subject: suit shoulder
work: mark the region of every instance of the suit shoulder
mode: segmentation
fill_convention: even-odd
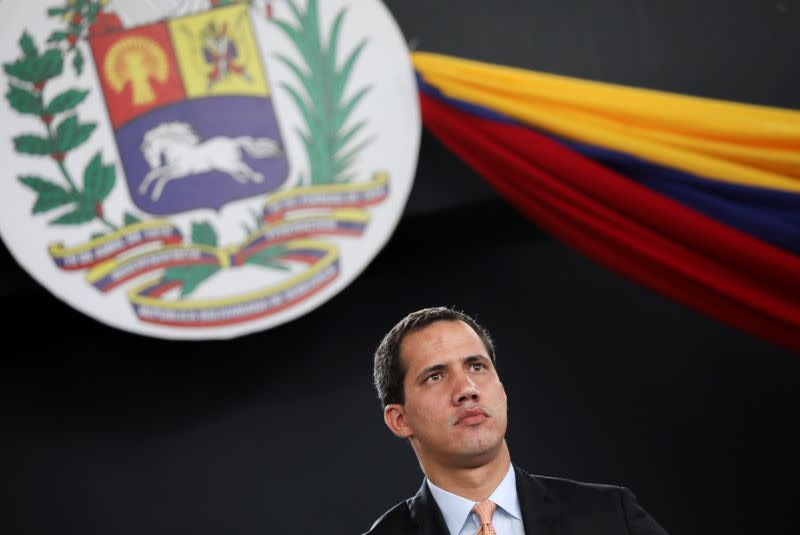
[[[410,501],[414,498],[410,498],[400,502],[388,510],[375,521],[372,526],[364,535],[379,535],[402,532],[403,529],[409,525],[410,519]]]
[[[592,493],[611,493],[620,492],[623,487],[618,485],[587,482],[567,478],[551,476],[530,474],[530,476],[536,479],[549,489],[563,491]]]
[[[529,474],[523,471],[523,477],[529,478],[529,490],[539,492],[558,504],[563,514],[571,515],[573,519],[581,518],[590,522],[593,527],[591,531],[598,533],[631,533],[655,535],[667,535],[666,531],[642,508],[633,492],[625,486],[606,484],[591,483],[558,477]],[[538,486],[539,491],[534,490]]]
[[[526,474],[544,488],[547,493],[563,504],[579,505],[606,504],[619,501],[621,493],[627,491],[624,487],[617,485],[586,482],[567,478],[543,475]]]

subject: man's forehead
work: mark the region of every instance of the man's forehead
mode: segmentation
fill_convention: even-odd
[[[400,343],[399,351],[400,357],[406,367],[424,367],[434,364],[447,364],[453,361],[459,361],[479,355],[488,358],[488,353],[482,340],[476,332],[467,324],[459,320],[439,320],[407,334]]]

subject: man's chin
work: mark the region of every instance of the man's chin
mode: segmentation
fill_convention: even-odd
[[[495,439],[462,444],[457,450],[453,452],[453,457],[458,459],[461,466],[470,468],[481,466],[494,459],[500,453],[501,449],[502,439],[498,440]]]

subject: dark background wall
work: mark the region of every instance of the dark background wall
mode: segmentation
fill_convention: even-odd
[[[476,176],[425,133],[414,189],[406,212],[392,240],[358,280],[324,306],[289,324],[232,341],[175,343],[122,333],[81,315],[36,284],[3,249],[0,258],[0,294],[5,311],[0,418],[0,533],[114,535],[305,533],[361,533],[389,506],[414,492],[422,479],[411,450],[385,430],[371,385],[371,354],[382,333],[409,310],[438,303],[458,306],[474,314],[492,330],[498,344],[500,371],[510,396],[509,443],[514,461],[533,472],[626,485],[672,534],[740,534],[790,532],[800,470],[800,356],[711,320],[603,269],[543,233],[505,204]],[[799,109],[800,2],[522,1],[441,0],[426,2],[386,1],[412,47],[568,75],[719,98]],[[340,507],[349,514],[333,522]]]

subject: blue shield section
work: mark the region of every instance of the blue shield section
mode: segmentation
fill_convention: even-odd
[[[288,175],[288,164],[271,100],[265,97],[243,96],[215,96],[173,103],[138,117],[116,129],[115,133],[131,198],[137,207],[150,214],[169,215],[201,208],[218,209],[229,202],[270,193],[282,185]]]

